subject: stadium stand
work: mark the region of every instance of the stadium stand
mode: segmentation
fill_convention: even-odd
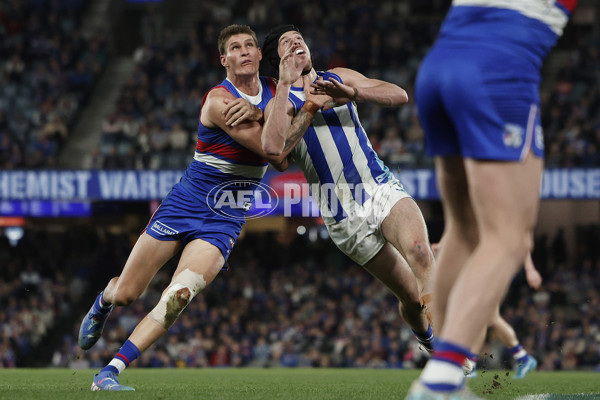
[[[86,103],[97,78],[107,63],[108,51],[105,34],[100,31],[88,37],[82,35],[80,24],[85,4],[84,0],[65,0],[49,2],[32,0],[28,1],[7,1],[0,4],[0,57],[2,61],[0,79],[0,163],[2,169],[43,168],[56,167],[58,154],[70,137],[71,130],[81,109]]]
[[[284,22],[299,25],[308,39],[329,45],[315,48],[315,64],[322,68],[343,65],[398,83],[411,94],[417,65],[434,39],[449,1],[395,1],[331,0],[327,7],[341,5],[338,13],[326,13],[322,2],[233,1],[180,1],[169,13],[161,13],[161,4],[138,9],[137,40],[122,38],[129,45],[119,49],[111,31],[82,35],[81,21],[89,6],[83,0],[29,1],[10,0],[0,3],[0,164],[2,169],[51,168],[59,166],[57,159],[73,139],[71,132],[91,103],[99,78],[109,79],[114,52],[127,52],[131,70],[98,130],[97,146],[90,146],[79,167],[93,169],[179,169],[185,167],[193,153],[199,108],[204,92],[224,77],[216,49],[216,36],[222,27],[233,22],[250,24],[262,39],[271,26]],[[192,303],[168,335],[136,361],[136,367],[192,367],[277,366],[403,368],[422,365],[426,356],[414,346],[409,328],[398,318],[394,299],[378,283],[344,257],[325,239],[311,241],[300,235],[287,245],[266,234],[249,234],[238,243],[232,257],[233,270],[224,274]],[[78,223],[26,226],[24,238],[15,246],[0,236],[0,359],[3,367],[46,366],[76,368],[103,367],[166,285],[165,276],[159,274],[144,296],[130,308],[117,308],[110,318],[105,335],[91,351],[80,351],[75,339],[82,315],[106,278],[119,272],[139,230],[112,231],[95,219]],[[598,247],[600,224],[577,227],[577,247],[569,252],[554,251],[563,240],[558,231],[552,240],[538,236],[534,257],[546,281],[539,292],[530,292],[521,274],[515,279],[502,313],[544,370],[600,369],[600,258]],[[546,131],[547,167],[600,167],[600,41],[599,6],[582,0],[588,11],[572,21],[573,26],[550,58],[542,93],[543,125]],[[432,165],[424,153],[422,135],[413,101],[395,111],[361,104],[361,118],[377,152],[393,168]],[[485,360],[489,368],[511,358],[494,342],[484,352],[503,356]]]
[[[326,239],[309,240],[308,235],[296,236],[290,243],[283,243],[270,234],[248,234],[238,243],[230,261],[233,270],[224,273],[193,302],[168,334],[135,363],[136,367],[225,367],[244,366],[406,368],[422,365],[426,357],[413,340],[409,327],[397,316],[396,301],[384,287],[344,256]],[[6,241],[1,242],[2,265],[7,265],[0,292],[0,327],[0,358],[4,367],[33,365],[75,368],[101,367],[108,361],[137,323],[150,309],[168,282],[170,264],[157,276],[141,299],[130,307],[117,308],[110,317],[104,336],[90,351],[82,352],[76,342],[82,307],[109,275],[119,273],[135,234],[113,233],[87,223],[63,232],[29,229],[15,248]],[[600,367],[600,273],[598,253],[591,242],[581,242],[578,257],[563,258],[539,237],[534,258],[546,281],[537,293],[528,289],[522,273],[515,278],[502,313],[515,328],[525,347],[540,361],[543,370],[593,369]],[[494,358],[485,358],[487,368],[502,367],[511,357],[498,343],[492,342],[483,350]],[[600,226],[593,226],[597,236]]]
[[[100,156],[108,158],[112,167],[124,167],[116,159],[135,158],[134,168],[184,168],[189,161],[194,140],[201,97],[206,90],[221,81],[223,74],[215,44],[215,36],[222,27],[233,22],[250,23],[260,38],[287,13],[285,8],[269,7],[269,1],[249,3],[234,1],[231,9],[240,10],[235,16],[210,2],[190,14],[197,16],[195,33],[187,34],[167,29],[157,10],[151,10],[142,19],[140,28],[142,41],[134,52],[135,70],[123,88],[114,111],[109,118],[117,131],[110,134],[103,133],[100,145]],[[449,1],[430,2],[426,5],[413,2],[384,2],[380,4],[357,1],[348,2],[334,14],[323,12],[321,3],[310,0],[301,12],[294,14],[294,23],[301,27],[308,41],[313,40],[330,45],[313,46],[315,65],[319,68],[347,65],[367,74],[394,82],[405,88],[412,96],[412,85],[419,62],[434,39]],[[542,108],[547,141],[549,167],[596,167],[600,161],[597,151],[600,139],[600,104],[598,48],[600,33],[591,20],[574,18],[580,47],[574,49],[561,42],[547,65],[547,79],[556,83],[552,86],[544,86]],[[431,160],[424,154],[423,135],[413,101],[397,111],[364,104],[359,107],[366,130],[383,160],[394,168],[431,166]],[[189,135],[187,141],[179,131],[173,129],[175,123]],[[281,11],[269,14],[269,18],[264,17],[267,9]],[[369,22],[371,17],[378,22],[374,28]],[[564,42],[573,40],[568,35]],[[350,27],[345,21],[354,21]]]

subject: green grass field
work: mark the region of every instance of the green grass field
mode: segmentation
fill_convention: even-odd
[[[419,374],[419,370],[316,369],[130,369],[121,374],[121,383],[136,387],[136,392],[116,393],[90,391],[91,380],[96,371],[88,370],[46,369],[0,369],[0,399],[46,399],[53,400],[114,398],[143,399],[240,399],[244,400],[259,399],[263,400],[274,399],[375,399],[379,400],[404,398],[410,384]],[[476,378],[469,380],[469,385],[473,391],[487,399],[515,399],[525,395],[528,400],[600,399],[600,374],[591,372],[533,372],[523,380],[514,380],[503,371],[487,371]],[[540,396],[547,393],[555,394],[551,396]]]

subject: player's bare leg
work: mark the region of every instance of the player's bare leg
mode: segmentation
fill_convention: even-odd
[[[445,220],[444,231],[442,238],[438,246],[438,251],[435,255],[437,266],[433,281],[433,317],[439,330],[443,330],[448,295],[464,264],[478,243],[478,231],[469,196],[469,190],[462,157],[456,157],[436,158],[437,180],[440,192],[444,200],[443,204]],[[478,340],[479,344],[474,346],[463,363],[463,371],[465,375],[472,376],[477,362],[477,353],[485,338],[486,333],[483,329]]]
[[[132,390],[134,389],[120,384],[117,377],[127,366],[160,337],[166,333],[196,294],[200,292],[215,279],[225,261],[221,251],[215,246],[201,239],[196,239],[187,244],[183,251],[177,268],[170,284],[164,292],[155,308],[139,323],[123,346],[108,365],[95,375],[91,390]]]
[[[158,271],[162,266],[178,252],[181,246],[180,241],[161,241],[152,237],[146,233],[143,233],[136,243],[130,255],[120,276],[112,279],[108,284],[104,291],[104,298],[109,302],[118,306],[131,304],[134,301],[142,294]]]
[[[78,342],[80,347],[85,350],[91,348],[100,338],[107,319],[114,305],[129,305],[141,295],[157,272],[180,248],[180,243],[176,241],[160,241],[144,233],[138,239],[131,252],[120,276],[111,279],[102,293],[98,295],[93,305],[83,320],[80,328]]]
[[[201,239],[197,239],[192,241],[184,248],[177,268],[173,276],[174,279],[187,269],[196,274],[201,276],[207,286],[214,280],[224,265],[225,261],[221,252],[217,247]],[[169,329],[165,325],[159,323],[148,314],[138,325],[134,330],[129,338],[138,348],[142,352],[164,334]],[[166,321],[171,325],[175,322],[175,318],[171,321]]]
[[[437,181],[441,195],[444,200],[443,209],[445,220],[444,229],[439,252],[436,256],[436,269],[433,281],[433,317],[436,322],[436,328],[441,332],[444,322],[448,296],[452,287],[464,264],[477,245],[478,241],[478,231],[469,196],[469,189],[466,176],[461,157],[436,158]]]
[[[479,243],[460,271],[448,296],[445,320],[434,356],[426,366],[420,378],[426,386],[435,390],[449,391],[461,388],[464,383],[462,364],[481,332],[489,323],[510,281],[532,247],[531,233],[537,217],[542,167],[542,160],[530,155],[522,162],[505,162],[465,160],[465,168],[473,212],[478,222]],[[437,265],[440,270],[446,269],[443,256]]]
[[[492,334],[500,340],[506,347],[511,348],[519,345],[519,341],[514,330],[501,316],[498,309],[489,327],[493,330]]]
[[[388,243],[363,267],[388,287],[399,300],[399,311],[402,318],[406,321],[413,331],[419,342],[427,351],[432,352],[434,339],[426,316],[421,307],[417,281],[410,267],[395,247]]]
[[[478,221],[480,240],[476,249],[463,268],[449,296],[446,317],[453,324],[445,324],[441,335],[446,339],[469,348],[481,330],[485,328],[490,321],[504,294],[508,285],[533,245],[531,233],[537,218],[541,178],[543,166],[542,160],[529,154],[524,162],[486,162],[467,160],[465,166],[470,185],[470,190],[474,213]],[[470,296],[463,296],[468,292]]]
[[[392,208],[389,214],[384,220],[382,224],[382,232],[384,236],[402,255],[410,267],[416,279],[421,303],[425,306],[428,317],[431,320],[429,305],[432,289],[432,280],[434,272],[435,261],[429,244],[429,240],[426,225],[420,209],[414,200],[410,198],[405,198],[398,201]]]

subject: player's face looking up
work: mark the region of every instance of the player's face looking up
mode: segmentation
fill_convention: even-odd
[[[305,63],[303,70],[303,74],[309,72],[312,68],[312,61],[309,50],[301,34],[295,31],[290,31],[282,34],[278,42],[278,53],[279,57],[283,56],[287,50],[291,47],[295,58],[301,62]]]
[[[236,75],[253,75],[257,74],[262,56],[261,52],[251,35],[245,34],[238,34],[230,37],[226,44],[226,50],[225,54],[220,56],[222,65],[230,72]]]

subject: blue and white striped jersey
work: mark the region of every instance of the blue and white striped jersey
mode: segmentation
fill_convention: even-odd
[[[327,111],[319,110],[316,114],[312,123],[297,146],[291,152],[292,159],[301,167],[310,186],[311,193],[318,205],[325,223],[330,224],[341,221],[349,215],[356,214],[372,195],[377,186],[389,181],[393,176],[374,151],[359,120],[356,105],[351,102],[345,105],[336,107]],[[303,88],[292,87],[289,98],[294,108],[294,115],[301,109],[306,99]],[[342,82],[339,76],[330,72],[317,72],[326,80],[330,77]]]

